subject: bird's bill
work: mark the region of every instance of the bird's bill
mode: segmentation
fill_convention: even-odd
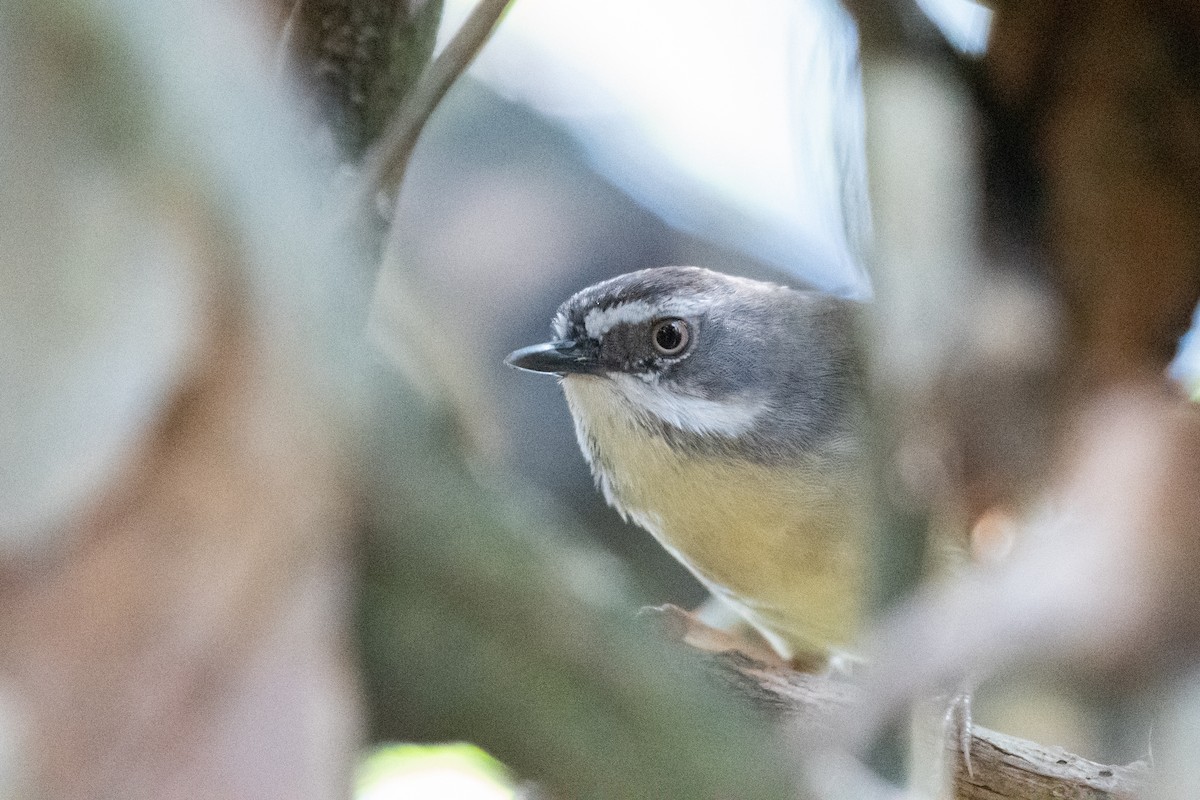
[[[560,374],[589,374],[597,372],[597,366],[594,356],[586,351],[578,342],[568,341],[556,341],[534,345],[516,350],[508,355],[505,360],[508,365],[531,372]]]

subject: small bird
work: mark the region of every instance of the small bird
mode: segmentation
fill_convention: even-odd
[[[512,352],[505,362],[522,370],[559,375],[584,455],[608,504],[652,534],[716,596],[758,631],[782,658],[810,667],[837,664],[849,656],[865,603],[866,537],[866,473],[862,431],[864,374],[854,346],[853,324],[856,302],[692,267],[661,267],[629,273],[586,288],[563,303],[552,321],[553,340]]]

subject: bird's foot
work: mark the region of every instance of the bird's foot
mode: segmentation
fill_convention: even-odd
[[[958,752],[968,776],[974,778],[971,754],[972,732],[972,706],[973,686],[964,682],[950,698],[943,719],[944,730],[947,737],[953,737],[957,740]]]
[[[748,626],[739,626],[735,631],[715,627],[702,620],[697,613],[688,611],[672,604],[644,607],[637,612],[640,618],[654,620],[669,638],[682,642],[700,651],[716,654],[727,653],[735,651],[763,664],[773,666],[784,666],[785,662],[758,633]]]

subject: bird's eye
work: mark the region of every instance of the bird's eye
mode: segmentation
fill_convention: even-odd
[[[654,347],[660,354],[669,356],[678,355],[688,346],[690,338],[689,327],[683,319],[672,318],[659,321],[652,328],[652,340]]]

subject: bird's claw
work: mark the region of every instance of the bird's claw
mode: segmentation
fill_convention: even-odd
[[[947,736],[953,735],[957,740],[958,750],[967,774],[970,779],[974,777],[971,755],[972,737],[972,687],[964,684],[951,698],[946,710],[943,722]]]

